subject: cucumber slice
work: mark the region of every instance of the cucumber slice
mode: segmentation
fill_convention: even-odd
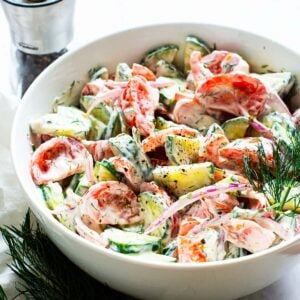
[[[162,215],[164,211],[168,209],[168,207],[165,201],[161,196],[151,192],[144,192],[139,195],[138,199],[140,204],[140,209],[141,213],[140,214],[144,222],[144,228],[147,228],[149,226]],[[171,220],[170,218],[160,226],[154,231],[149,235],[159,237],[162,241],[163,246],[168,243],[170,239],[171,235]]]
[[[216,123],[212,123],[214,124],[210,125],[207,131],[206,136],[209,137],[213,135],[214,134],[218,134],[225,135],[224,131],[220,125]]]
[[[178,124],[173,122],[165,119],[164,118],[159,116],[159,117],[156,118],[155,124],[155,128],[159,130],[167,129],[171,127],[175,127],[180,125]]]
[[[160,239],[156,237],[148,235],[131,232],[126,232],[115,228],[111,228],[104,231],[108,239],[110,249],[118,252],[125,253],[138,253],[152,251],[157,251],[160,247]]]
[[[176,196],[180,196],[186,194],[204,186],[208,185],[212,183],[214,178],[214,168],[213,164],[209,162],[193,164],[188,165],[172,166],[157,167],[152,171],[155,182],[164,187],[172,194]]]
[[[177,69],[173,64],[169,63],[164,60],[159,60],[156,65],[155,68],[155,72],[157,77],[163,76],[173,78],[182,78],[184,77],[182,73],[178,70]]]
[[[70,189],[74,192],[75,192],[75,190],[78,185],[80,179],[82,175],[82,173],[76,173],[78,174],[74,174],[72,178],[68,187]]]
[[[222,127],[227,138],[231,141],[236,139],[243,138],[245,135],[250,123],[249,122],[249,118],[241,116],[243,117],[238,117],[231,119],[230,119],[223,123]]]
[[[225,183],[233,183],[237,182],[240,183],[244,183],[240,181],[241,177],[242,179],[243,177],[238,176],[234,174],[233,174],[229,176],[228,176],[225,178],[216,183],[216,184]]]
[[[142,252],[144,253],[132,254],[128,254],[131,256],[136,258],[137,259],[145,261],[151,261],[156,262],[154,261],[160,262],[164,262],[169,263],[176,262],[176,258],[164,255],[159,254],[152,252]]]
[[[199,139],[193,138],[188,138],[175,135],[170,135],[166,137],[165,147],[165,151],[168,158],[171,162],[171,163],[176,165],[189,164],[197,162],[199,157],[200,141]]]
[[[113,152],[115,156],[123,156],[133,163],[133,165],[137,167],[141,174],[144,179],[148,178],[152,170],[152,167],[149,160],[143,152],[136,142],[130,135],[126,134],[120,134],[116,137],[109,139],[109,143]]]
[[[123,175],[115,170],[114,166],[109,160],[105,159],[104,159],[100,162],[101,161],[96,161],[94,168],[94,175],[97,181],[120,181],[123,179]],[[80,196],[83,196],[92,185],[92,184],[88,179],[85,173],[80,173],[82,174],[77,174],[73,176],[70,186],[75,193]]]
[[[54,99],[53,104],[53,112],[57,112],[57,107],[60,106],[78,106],[80,98],[81,92],[85,83],[80,81],[73,81],[67,89]]]
[[[185,89],[186,87],[186,82],[183,80],[176,78],[171,78],[160,76],[162,77],[158,77],[156,81],[159,82],[168,82],[172,81],[175,83],[174,84],[164,88],[161,88],[159,91],[160,95],[160,99],[162,103],[168,107],[172,107],[175,103],[176,102],[175,98],[175,94],[180,91]]]
[[[141,224],[136,224],[132,225],[120,226],[120,228],[124,231],[132,232],[142,234],[144,231],[144,226]]]
[[[158,61],[163,60],[171,64],[174,60],[179,48],[177,45],[172,44],[169,44],[161,46],[149,51],[142,60],[141,63],[152,70],[153,71],[155,71],[155,67]]]
[[[261,121],[266,127],[271,128],[272,133],[274,138],[277,142],[282,141],[289,145],[291,141],[290,140],[290,136],[295,130],[296,132],[296,125],[288,115],[284,113],[273,112],[263,117]]]
[[[240,183],[244,183],[245,182],[241,182],[240,177],[241,176],[233,175],[235,174],[228,176],[223,179],[219,180],[216,184],[217,185],[225,183],[236,183],[236,182]],[[233,192],[229,193],[237,197],[241,196],[241,192],[239,191],[235,192]]]
[[[74,191],[77,195],[82,196],[86,193],[89,188],[90,187],[92,186],[92,182],[89,181],[85,173],[83,173],[80,178],[77,186]]]
[[[105,124],[107,124],[109,121],[112,110],[111,108],[104,103],[102,102],[100,102],[97,107],[94,108],[91,114],[96,118]],[[80,104],[82,108],[86,111],[88,110],[91,105],[95,100],[95,96],[88,95],[86,96],[82,96],[80,99]]]
[[[245,250],[242,248],[240,248],[229,242],[228,243],[226,249],[226,254],[224,258],[224,259],[228,259],[241,257],[247,255]]]
[[[116,68],[115,79],[117,81],[129,81],[132,76],[132,71],[128,64],[124,63],[119,63]]]
[[[69,192],[70,191],[66,190],[66,197],[62,203],[57,207],[54,215],[59,222],[69,229],[74,232],[76,231],[75,227],[76,225],[74,219],[81,213],[79,208],[82,203],[81,198],[80,196],[73,194],[69,197]]]
[[[122,174],[116,171],[114,166],[112,162],[106,159],[104,159],[100,162],[100,166],[101,165],[104,167],[120,181],[121,181],[122,177],[123,177]]]
[[[54,183],[50,183],[42,185],[40,187],[41,190],[44,198],[49,209],[53,210],[54,209],[61,204],[64,200],[64,196],[62,188],[60,184],[56,182]]]
[[[190,56],[193,51],[200,51],[201,53],[203,57],[211,52],[211,49],[202,41],[198,38],[194,36],[187,36],[185,41],[184,58],[184,71],[187,72],[190,70]]]
[[[120,132],[123,133],[128,133],[128,129],[126,125],[126,123],[123,116],[122,111],[120,108],[116,108],[117,112],[118,112],[118,116],[120,123]]]
[[[109,134],[107,128],[107,135],[110,134],[111,136],[109,137],[114,137],[121,133],[128,133],[128,130],[126,126],[125,121],[123,117],[122,111],[120,109],[116,109],[111,115],[111,119],[107,127],[110,128],[109,125],[111,125],[111,131]],[[109,138],[108,135],[107,138]]]
[[[185,124],[193,128],[197,129],[202,132],[204,132],[213,124],[218,124],[218,121],[214,118],[208,115],[203,114],[197,116],[197,119],[191,118],[186,120]]]
[[[117,177],[106,167],[98,161],[96,161],[94,169],[94,173],[97,181],[117,181]]]
[[[116,116],[115,116],[113,125],[111,135],[110,137],[114,137],[121,133],[122,133],[121,122],[120,117],[119,119],[119,114],[116,110]]]
[[[202,241],[203,240],[204,241],[203,252],[205,254],[207,263],[208,262],[222,260],[223,260],[226,254],[224,250],[223,251],[219,249],[220,239],[220,234],[217,230],[211,229],[206,229],[201,232]]]
[[[88,75],[90,79],[90,81],[93,81],[99,78],[105,80],[107,80],[109,77],[108,69],[105,67],[98,66],[98,67],[93,68],[88,71]]]
[[[179,87],[175,85],[173,86],[169,86],[171,87],[165,88],[160,90],[160,96],[161,101],[167,108],[171,108],[175,105],[176,101],[175,98],[175,94],[179,91]]]
[[[85,113],[75,107],[59,106],[57,108],[57,113],[53,113],[47,114],[37,119],[30,123],[30,126],[33,133],[40,134],[44,134],[52,136],[68,136],[80,139],[86,139],[91,127],[91,121]]]
[[[110,160],[104,159],[100,162],[95,162],[94,173],[97,180],[98,181],[107,181],[111,180],[116,181],[120,181],[123,179],[123,175],[115,170],[115,168],[113,164]]]
[[[288,130],[286,130],[286,128],[280,124],[279,123],[275,123],[272,127],[271,132],[272,130],[273,137],[277,142],[277,143],[281,141],[285,143],[286,145],[290,145],[291,144],[291,140],[288,134]]]
[[[278,93],[278,95],[282,98],[289,94],[296,81],[295,76],[290,72],[279,72],[281,73],[276,73],[256,74],[250,74],[254,77],[260,80],[264,84],[272,90]]]
[[[104,139],[108,139],[115,136],[119,134],[121,130],[121,125],[118,116],[118,111],[114,110],[113,110],[110,116],[109,122],[107,124],[106,130],[104,135]]]
[[[102,122],[93,116],[91,115],[90,114],[89,118],[91,121],[91,128],[86,139],[96,141],[101,139],[103,136],[106,130],[106,125]]]
[[[176,254],[177,246],[177,239],[175,239],[167,245],[163,250],[162,252],[164,255],[172,257],[177,256]]]
[[[295,123],[292,120],[287,114],[283,113],[275,112],[273,112],[269,114],[264,116],[261,120],[261,121],[266,127],[271,128],[276,124],[276,123],[284,127],[287,131],[291,131],[291,132],[296,129]]]

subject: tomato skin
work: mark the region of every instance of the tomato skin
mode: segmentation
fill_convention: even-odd
[[[273,144],[270,140],[260,137],[261,138],[251,137],[246,137],[248,138],[238,139],[228,144],[219,150],[219,154],[223,157],[235,163],[237,167],[242,168],[244,167],[243,158],[246,156],[250,157],[250,160],[254,163],[258,163],[259,159],[258,158],[258,145],[262,145],[268,160],[271,165],[273,158]]]
[[[109,143],[108,140],[99,140],[97,141],[82,141],[83,144],[92,156],[95,161],[100,161],[103,159],[107,159],[114,156]]]
[[[205,141],[204,146],[206,151],[205,152],[204,158],[201,155],[199,158],[200,162],[202,160],[210,161],[214,163],[217,167],[221,167],[222,169],[224,162],[224,158],[220,157],[219,150],[223,147],[229,143],[228,139],[222,134],[215,134],[215,133],[205,139]]]
[[[201,240],[196,238],[196,237],[191,238],[183,236],[179,236],[178,239],[178,256],[179,262],[185,263],[196,262],[206,262],[206,257],[203,251],[203,247],[204,245]]]
[[[101,92],[104,93],[102,92],[108,91],[104,84],[105,81],[101,79],[96,79],[96,80],[89,82],[85,85],[82,91],[82,96],[86,96],[89,95],[94,96]]]
[[[40,145],[33,154],[30,165],[31,175],[35,183],[39,185],[59,181],[67,177],[84,171],[86,167],[86,162],[88,153],[84,146],[81,143],[74,139],[69,137],[55,137]]]
[[[140,210],[136,195],[128,186],[120,182],[114,181],[106,181],[104,182],[100,182],[90,187],[88,191],[83,197],[82,214],[88,216],[92,220],[100,224],[111,225],[127,225],[136,223],[140,221]]]
[[[145,79],[149,80],[150,81],[155,81],[156,79],[156,77],[152,71],[148,68],[142,65],[135,63],[134,63],[132,67],[132,74],[135,75],[139,75],[145,77]]]
[[[262,111],[269,96],[265,86],[262,82],[246,74],[237,74],[229,73],[214,76],[214,77],[208,79],[199,86],[196,93],[196,97],[199,102],[205,105],[206,109],[212,109],[219,110],[230,113],[236,116],[246,115],[245,116],[251,115],[256,116]]]
[[[202,223],[200,221],[198,218],[192,217],[187,217],[181,222],[179,231],[179,235],[186,236],[190,231],[192,229],[196,226]]]
[[[154,114],[155,110],[158,105],[159,95],[157,89],[150,86],[147,81],[143,76],[135,76],[131,79],[130,79],[122,94],[120,104],[124,117],[126,122],[129,127],[134,127],[138,128],[142,135],[147,136],[154,132]]]
[[[240,72],[249,73],[249,67],[248,63],[237,54],[232,52],[215,50],[211,53],[206,55],[201,59],[201,63],[207,68],[215,75],[236,72]]]
[[[179,262],[186,262],[184,263],[193,262],[206,262],[206,257],[203,251],[204,247],[203,241],[196,236],[190,235],[189,234],[194,227],[201,224],[205,220],[200,218],[192,217],[187,217],[181,222],[179,232],[177,239],[177,246],[178,256]]]
[[[231,219],[223,225],[227,233],[227,240],[233,243],[239,247],[244,248],[253,253],[269,248],[274,242],[276,238],[275,234],[270,230],[264,228],[255,222],[251,220]]]

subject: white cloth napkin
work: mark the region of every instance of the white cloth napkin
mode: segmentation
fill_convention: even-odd
[[[26,197],[22,189],[17,180],[16,175],[14,170],[10,153],[10,134],[13,118],[17,105],[20,100],[15,96],[5,96],[0,91],[0,132],[1,136],[0,141],[0,226],[5,225],[17,225],[21,223],[27,209]],[[4,289],[7,295],[8,299],[12,299],[16,294],[17,292],[15,287],[16,277],[12,271],[8,268],[7,264],[11,262],[10,256],[7,254],[8,248],[0,236],[0,284]]]

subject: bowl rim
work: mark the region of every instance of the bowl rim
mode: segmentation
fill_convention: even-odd
[[[300,54],[280,43],[271,39],[247,30],[239,29],[234,27],[211,23],[193,22],[167,22],[165,23],[154,23],[141,26],[136,26],[130,27],[124,30],[114,32],[94,39],[72,50],[60,57],[43,71],[33,82],[24,95],[14,117],[11,135],[11,152],[13,163],[17,176],[18,180],[26,194],[29,206],[34,208],[33,210],[40,212],[47,221],[47,223],[53,227],[55,231],[59,231],[74,244],[78,243],[83,247],[108,257],[122,262],[155,268],[170,269],[193,269],[198,268],[202,269],[213,268],[220,268],[225,266],[245,263],[257,259],[262,258],[270,254],[288,249],[294,245],[300,243],[300,233],[289,240],[281,242],[281,243],[265,250],[238,258],[234,258],[226,260],[201,263],[176,263],[149,261],[138,259],[133,256],[122,254],[94,244],[72,231],[68,229],[53,217],[50,210],[46,206],[42,208],[38,205],[37,201],[31,196],[29,187],[23,182],[21,173],[19,170],[17,163],[18,134],[17,129],[18,121],[22,115],[23,110],[27,104],[27,96],[47,75],[51,71],[61,64],[71,56],[97,44],[103,40],[125,34],[127,32],[131,31],[174,26],[205,26],[210,27],[217,31],[223,29],[231,31],[240,32],[247,35],[251,35],[252,37],[265,40],[269,43],[281,47],[286,51],[300,57]]]

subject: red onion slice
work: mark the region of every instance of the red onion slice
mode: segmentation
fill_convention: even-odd
[[[151,232],[161,225],[165,221],[174,214],[188,205],[193,203],[199,200],[204,197],[210,196],[214,196],[224,192],[231,192],[243,190],[246,188],[250,188],[250,184],[234,183],[227,183],[225,184],[211,185],[199,189],[186,195],[182,196],[175,202],[155,221],[145,230],[145,235]]]

